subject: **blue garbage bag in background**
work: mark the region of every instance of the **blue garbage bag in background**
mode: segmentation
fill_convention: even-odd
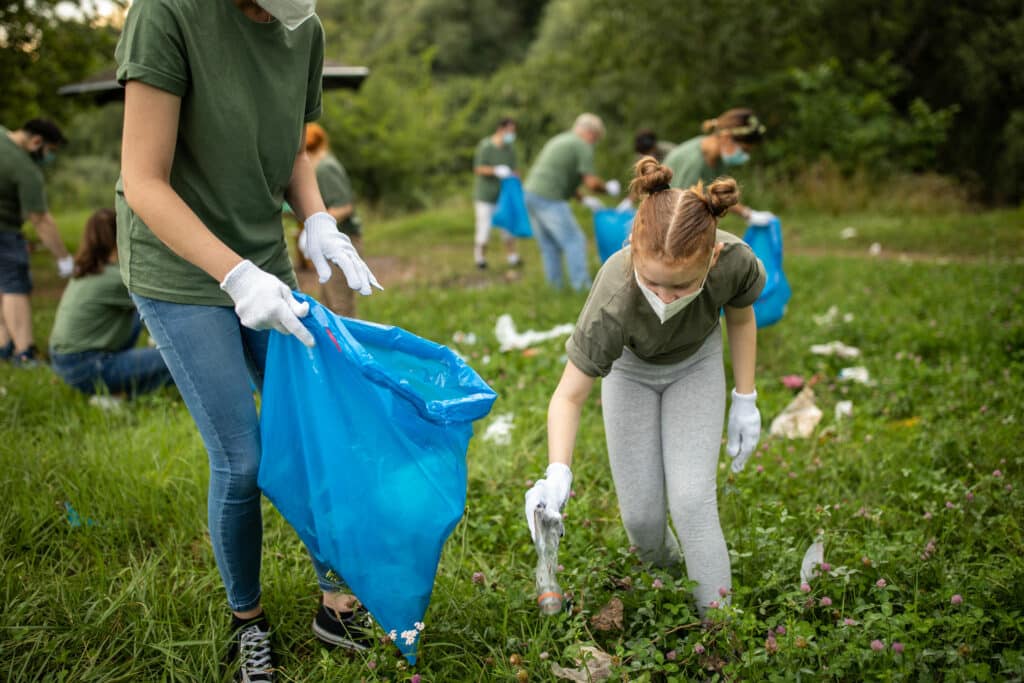
[[[601,209],[594,212],[595,237],[599,256],[602,263],[624,246],[631,230],[636,211],[632,209],[621,210],[617,209]]]
[[[310,314],[302,321],[316,339],[316,347],[308,349],[293,336],[271,333],[262,396],[261,430],[262,457],[257,481],[263,491],[317,557],[340,575],[385,631],[394,634],[396,646],[414,664],[423,619],[429,603],[443,544],[462,516],[465,506],[467,477],[465,457],[474,421],[487,415],[497,395],[478,374],[449,349],[397,328],[339,317],[306,295],[294,294],[310,304]]]
[[[751,225],[743,236],[744,241],[751,247],[755,254],[762,262],[766,270],[767,278],[763,291],[753,305],[758,328],[769,326],[780,320],[784,313],[792,292],[782,267],[783,253],[783,245],[780,220],[774,216],[772,221],[766,225]]]
[[[529,238],[533,236],[530,222],[523,196],[523,189],[520,179],[514,176],[510,176],[501,180],[501,189],[494,213],[492,217],[492,225],[503,228],[513,236],[521,238]]]

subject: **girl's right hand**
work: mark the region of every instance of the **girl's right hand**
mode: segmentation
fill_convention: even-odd
[[[537,507],[543,507],[545,516],[561,519],[561,513],[570,495],[572,480],[572,472],[567,465],[560,463],[552,463],[548,466],[544,478],[536,482],[532,488],[525,494],[525,513],[532,540],[536,541],[536,531],[534,523],[534,512]]]

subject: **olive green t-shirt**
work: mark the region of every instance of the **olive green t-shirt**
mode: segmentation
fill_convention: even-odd
[[[25,151],[8,137],[6,129],[0,128],[0,232],[20,232],[28,213],[42,213],[47,211],[43,174],[39,167]]]
[[[49,342],[52,349],[59,353],[77,353],[85,351],[115,351],[123,349],[131,339],[134,316],[134,306],[116,265],[109,265],[99,273],[71,279],[66,287],[59,304]]]
[[[116,50],[118,82],[137,80],[182,98],[170,184],[210,231],[237,253],[293,287],[297,286],[283,235],[281,207],[300,143],[304,124],[320,116],[324,36],[322,26],[316,16],[290,32],[278,22],[260,23],[250,19],[230,0],[134,0]],[[214,278],[172,252],[127,205],[119,180],[116,197],[120,270],[130,291],[152,298],[187,304],[232,305]]]
[[[481,139],[476,148],[473,162],[474,168],[482,166],[508,165],[513,171],[516,167],[516,156],[514,146],[507,144],[499,146],[494,144],[492,136]],[[474,200],[489,203],[496,203],[500,193],[501,184],[500,179],[492,175],[484,176],[475,174],[474,193]]]
[[[320,192],[324,203],[327,208],[338,207],[354,203],[355,199],[351,181],[345,169],[339,160],[331,154],[326,154],[317,165],[315,171]],[[361,221],[354,209],[348,218],[338,224],[339,231],[351,236],[359,236],[361,232]]]
[[[709,166],[705,160],[700,145],[705,136],[697,136],[677,146],[665,157],[663,164],[672,170],[673,176],[669,186],[676,188],[688,189],[700,180],[706,185],[721,175],[723,171],[723,165]]]
[[[552,138],[545,144],[527,176],[524,189],[529,192],[551,200],[567,200],[574,196],[584,175],[596,175],[593,146],[584,141],[572,131],[566,131]]]
[[[747,244],[732,234],[719,230],[716,240],[725,243],[717,262],[710,271],[702,293],[679,313],[662,324],[644,297],[636,282],[631,258],[631,248],[627,246],[611,256],[598,272],[585,305],[566,345],[568,359],[589,377],[605,377],[626,346],[643,361],[655,364],[669,364],[681,362],[698,350],[709,335],[718,329],[721,306],[741,308],[752,305],[763,289],[766,279],[765,268]]]

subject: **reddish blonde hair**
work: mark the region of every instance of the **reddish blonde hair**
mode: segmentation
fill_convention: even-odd
[[[639,204],[630,239],[633,258],[654,259],[668,263],[674,263],[692,258],[696,255],[708,256],[714,247],[718,220],[740,199],[737,182],[731,177],[720,177],[705,187],[701,181],[686,190],[669,188],[673,172],[652,157],[646,156],[639,160],[634,167],[635,176],[630,185],[630,192],[635,196],[646,195]]]
[[[329,138],[323,127],[314,122],[306,123],[305,134],[305,148],[307,153],[317,152],[327,147],[329,142]]]

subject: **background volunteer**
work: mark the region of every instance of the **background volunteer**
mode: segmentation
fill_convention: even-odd
[[[516,136],[516,122],[510,118],[504,118],[499,123],[494,132],[479,141],[474,154],[474,201],[475,217],[474,260],[477,268],[483,269],[487,267],[485,252],[490,235],[492,220],[501,189],[501,180],[516,173],[517,165],[514,143]],[[509,266],[518,267],[521,262],[517,249],[516,238],[503,229],[499,229],[506,248],[506,261]]]

